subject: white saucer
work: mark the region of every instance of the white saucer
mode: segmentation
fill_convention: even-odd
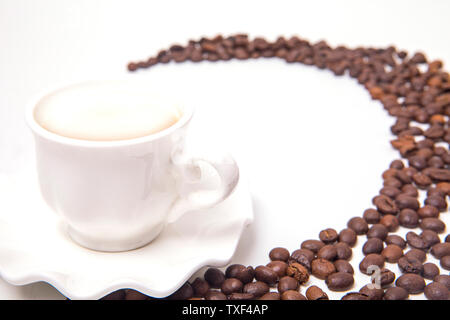
[[[11,175],[0,175],[0,276],[12,285],[22,285],[42,281],[49,283],[70,299],[97,299],[120,288],[131,288],[154,297],[164,297],[175,291],[195,272],[203,266],[224,266],[231,260],[243,230],[253,221],[253,210],[249,192],[245,183],[241,178],[239,184],[229,198],[213,209],[189,213],[173,224],[168,226],[157,239],[145,247],[127,252],[111,253],[96,252],[82,247],[74,243],[68,236],[59,217],[48,208],[41,198],[33,166],[27,166],[28,169]]]

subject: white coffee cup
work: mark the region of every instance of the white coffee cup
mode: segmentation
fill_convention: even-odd
[[[186,154],[184,142],[188,126],[193,114],[193,109],[188,106],[182,106],[182,116],[175,124],[159,132],[134,139],[111,141],[93,141],[70,138],[45,130],[35,119],[34,112],[42,98],[57,90],[51,90],[32,101],[26,111],[26,122],[34,134],[38,179],[42,195],[47,204],[62,217],[71,238],[80,245],[91,249],[103,251],[122,251],[134,249],[145,245],[157,237],[167,223],[172,223],[187,212],[212,207],[226,199],[234,189],[239,179],[239,170],[234,160],[228,155],[208,157]]]

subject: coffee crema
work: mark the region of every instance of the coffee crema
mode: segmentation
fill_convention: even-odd
[[[111,141],[133,139],[157,133],[175,124],[182,116],[181,109],[174,104],[169,103],[143,86],[137,86],[135,83],[107,81],[81,84],[62,89],[43,98],[38,104],[34,112],[34,118],[41,127],[55,134],[70,138],[95,141]]]

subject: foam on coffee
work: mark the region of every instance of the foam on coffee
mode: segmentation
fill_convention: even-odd
[[[154,91],[147,87],[125,82],[112,81],[75,85],[55,92],[43,98],[38,104],[34,113],[35,120],[45,129],[58,135],[77,139],[99,141],[109,141],[131,139],[146,136],[163,130],[171,126],[181,118],[182,114],[180,108],[176,105],[155,95]]]

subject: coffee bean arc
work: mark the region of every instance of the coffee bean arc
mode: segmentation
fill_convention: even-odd
[[[395,138],[391,142],[392,147],[398,151],[402,159],[394,159],[382,175],[383,185],[379,193],[372,201],[374,208],[368,208],[362,213],[362,217],[355,216],[348,221],[347,227],[339,232],[331,228],[323,229],[319,234],[319,239],[310,239],[302,242],[299,249],[291,253],[285,248],[277,247],[269,252],[270,261],[266,266],[255,267],[239,265],[229,266],[224,273],[216,268],[207,269],[203,278],[196,278],[191,285],[184,285],[170,297],[189,299],[189,295],[208,300],[239,299],[325,300],[329,297],[318,286],[311,286],[306,292],[306,297],[293,288],[300,277],[306,278],[310,274],[325,281],[330,290],[348,290],[353,284],[353,276],[346,260],[351,259],[351,248],[356,244],[358,236],[366,235],[365,256],[359,266],[361,272],[366,273],[371,264],[381,268],[383,282],[392,284],[395,274],[384,268],[384,261],[398,264],[403,274],[396,281],[397,286],[381,289],[369,289],[367,285],[359,291],[346,294],[342,300],[405,300],[411,294],[424,291],[427,299],[438,299],[448,297],[449,275],[436,275],[437,266],[424,263],[428,251],[438,260],[443,268],[448,268],[450,249],[450,239],[448,234],[442,243],[438,235],[445,232],[446,226],[438,217],[448,208],[447,199],[450,193],[450,154],[448,149],[437,144],[450,142],[449,118],[450,114],[450,77],[439,60],[428,61],[424,54],[419,52],[411,55],[392,46],[385,48],[361,48],[352,49],[342,46],[333,48],[324,41],[313,43],[295,36],[289,38],[279,37],[273,42],[260,37],[252,39],[247,34],[237,34],[226,37],[219,35],[215,37],[189,41],[187,45],[174,45],[141,62],[128,63],[128,70],[133,71],[171,62],[227,61],[233,59],[241,60],[277,57],[289,63],[301,63],[329,70],[336,76],[347,74],[367,89],[372,99],[380,102],[389,115],[397,119],[390,129]],[[421,228],[423,233],[412,232],[405,239],[394,233],[400,226],[412,229]],[[426,198],[422,205],[418,200],[419,190],[426,190]],[[434,276],[434,282],[425,287],[423,277],[430,278]],[[282,292],[270,292],[270,287],[278,286]],[[408,244],[412,248],[402,255]],[[113,297],[125,296],[114,293]]]

